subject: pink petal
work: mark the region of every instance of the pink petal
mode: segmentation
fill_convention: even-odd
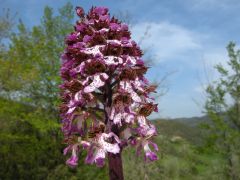
[[[149,142],[147,141],[143,141],[142,144],[143,148],[145,152],[150,152],[151,150],[149,146]]]
[[[142,116],[138,116],[137,119],[140,126],[146,126],[147,125],[146,121],[146,117]]]
[[[101,158],[105,159],[106,153],[105,155],[105,151],[101,148],[97,148],[95,154],[95,160],[99,158]]]
[[[128,113],[124,113],[124,118],[125,116],[124,120],[125,118],[125,122],[129,123],[133,123],[134,121],[134,115]]]
[[[76,108],[77,107],[73,107],[69,108],[66,114],[71,114]]]
[[[151,161],[155,161],[159,159],[158,158],[156,154],[157,153],[155,153],[151,151],[149,152],[148,152],[145,154],[145,158],[147,158]]]
[[[95,160],[97,167],[103,167],[105,162],[105,159],[103,158],[98,158]]]
[[[124,63],[123,62],[122,58],[114,56],[105,56],[104,58],[104,62],[108,65],[116,65]]]
[[[105,138],[109,138],[114,137],[114,138],[118,144],[119,142],[120,144],[120,140],[117,135],[112,132],[111,132],[107,134],[105,133],[103,133],[103,136],[105,136]]]
[[[66,162],[66,164],[72,167],[74,167],[78,165],[78,161],[77,150],[78,146],[76,145],[75,144],[72,148],[72,155]]]
[[[133,92],[130,92],[133,100],[136,102],[141,103],[143,101],[141,99],[136,92],[132,91]]]
[[[114,154],[116,154],[120,152],[120,149],[118,144],[103,143],[104,149],[105,150],[108,152],[110,152]]]
[[[95,164],[99,167],[102,167],[104,165],[104,161],[106,154],[105,156],[105,151],[101,148],[97,147],[93,147],[93,146],[89,149],[88,154],[85,160],[85,163],[90,164],[97,163]]]
[[[122,115],[123,114],[119,113],[115,115],[113,119],[114,124],[120,124],[121,126],[121,121]]]
[[[156,152],[157,151],[159,150],[157,144],[150,141],[149,140],[149,144],[151,144]]]
[[[72,145],[67,146],[63,151],[63,153],[65,156],[72,147]]]
[[[84,92],[87,93],[92,92],[98,88],[104,85],[105,83],[105,82],[101,80],[103,79],[104,80],[108,79],[108,75],[105,73],[101,73],[97,75],[94,75],[93,78],[94,78],[92,83],[86,87],[84,88]],[[102,76],[102,79],[101,78]]]
[[[89,147],[90,147],[91,144],[89,142],[85,141],[81,141],[81,144],[85,150],[86,149]]]
[[[73,167],[77,166],[78,164],[78,157],[76,156],[71,156],[66,162],[67,165]]]
[[[118,137],[113,133],[112,132],[108,134],[104,133],[102,133],[99,138],[98,143],[103,147],[105,151],[110,152],[115,154],[120,152],[120,149],[118,144],[119,142],[120,144],[120,141]],[[115,137],[114,138],[118,143],[110,144],[112,143],[108,143],[107,141],[104,140],[109,138],[111,137]]]

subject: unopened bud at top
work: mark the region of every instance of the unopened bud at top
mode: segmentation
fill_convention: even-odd
[[[75,9],[78,16],[80,17],[84,17],[84,9],[81,7],[77,6]]]

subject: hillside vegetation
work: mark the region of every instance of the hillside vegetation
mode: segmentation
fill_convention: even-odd
[[[77,169],[71,169],[65,165],[65,158],[62,154],[63,149],[62,140],[59,123],[50,119],[43,109],[37,109],[27,105],[1,98],[0,103],[1,107],[0,112],[0,126],[1,130],[0,137],[0,179],[90,179],[107,179],[107,172],[106,168],[98,168],[94,166],[85,165],[83,157],[85,156],[83,152],[81,161]],[[140,179],[202,179],[206,177],[217,179],[221,177],[222,161],[221,156],[217,154],[202,153],[197,147],[201,138],[198,126],[191,126],[176,120],[155,120],[154,122],[158,129],[159,134],[155,139],[160,148],[158,161],[150,164],[146,164],[141,156],[136,156],[136,152],[131,148],[125,150],[123,155],[124,167],[124,172],[126,179],[135,179],[137,176]]]

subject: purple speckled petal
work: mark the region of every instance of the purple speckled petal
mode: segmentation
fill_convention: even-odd
[[[102,21],[104,21],[109,22],[110,20],[110,19],[109,15],[101,15],[99,19]]]
[[[85,141],[81,141],[81,144],[85,150],[86,149],[89,147],[90,147],[91,144],[89,142]]]
[[[73,48],[80,49],[84,49],[85,47],[85,43],[81,42],[78,42],[74,44],[73,47]]]
[[[159,150],[157,144],[152,142],[153,141],[149,141],[149,144],[151,144],[156,152],[157,151]]]
[[[78,35],[74,33],[69,35],[66,37],[67,42],[68,41],[76,41],[78,37]]]
[[[78,157],[72,156],[71,155],[71,159],[70,157],[66,162],[67,165],[71,167],[74,167],[78,165]]]
[[[121,121],[122,115],[123,114],[119,113],[115,115],[113,119],[114,124],[121,124]]]
[[[108,12],[108,8],[104,7],[96,7],[93,12],[99,15],[104,15]]]
[[[116,31],[119,30],[120,26],[119,24],[115,23],[110,23],[110,28],[112,31]]]
[[[87,93],[95,91],[95,89],[96,89],[104,85],[106,83],[104,82],[107,78],[108,80],[108,75],[105,73],[99,73],[101,74],[94,75],[93,78],[93,82],[91,84],[84,88],[84,92]]]
[[[137,119],[140,126],[142,127],[146,125],[146,117],[142,116],[138,116]]]
[[[85,163],[90,164],[97,163],[95,164],[99,167],[102,167],[104,165],[104,161],[106,154],[106,153],[101,147],[97,147],[91,146],[89,150],[88,151],[87,158],[86,156]]]
[[[88,164],[93,164],[94,160],[94,150],[92,145],[88,150],[88,153],[85,159],[85,163]]]
[[[71,167],[74,167],[78,165],[78,160],[77,149],[78,147],[77,146],[73,146],[72,149],[72,155],[66,162],[67,165]]]
[[[133,114],[125,113],[124,114],[125,122],[129,123],[133,123],[135,118]]]
[[[120,152],[120,148],[118,144],[119,143],[120,143],[120,141],[118,137],[113,133],[112,132],[108,134],[104,133],[102,133],[99,137],[98,142],[105,151],[110,152],[115,154]],[[109,137],[114,137],[114,138],[118,143],[110,143],[105,140],[111,138]]]
[[[63,154],[66,155],[69,151],[70,149],[71,151],[72,145],[70,145],[68,146],[65,148],[64,147]]]
[[[148,158],[150,161],[154,161],[158,160],[158,158],[156,154],[157,153],[155,153],[151,151],[149,153],[148,151],[145,155],[147,159]]]
[[[98,158],[97,157],[96,162],[97,167],[103,167],[104,165],[105,159],[103,158]]]
[[[75,26],[76,31],[81,32],[83,32],[87,27],[87,25],[85,24],[80,24]]]
[[[95,163],[96,161],[101,159],[105,159],[106,153],[102,148],[96,148],[96,150],[94,159]]]
[[[148,125],[144,123],[144,119],[139,120],[143,122],[139,122],[141,123],[141,126],[137,128],[138,135],[139,133],[141,136],[150,137],[157,134],[157,132],[155,126],[151,124],[149,125]],[[141,116],[142,118],[145,116]],[[140,118],[139,116],[138,118]]]
[[[86,43],[90,42],[92,39],[92,37],[88,35],[85,35],[83,39],[83,42]]]

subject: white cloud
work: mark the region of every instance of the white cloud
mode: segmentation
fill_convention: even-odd
[[[144,23],[139,23],[133,26],[132,31],[133,37],[136,41],[140,40],[146,31],[147,28],[149,28],[148,33],[149,34],[144,40],[142,44],[143,48],[147,48],[151,47],[151,51],[156,55],[156,63],[172,59],[180,58],[182,59],[185,55],[185,54],[202,48],[200,40],[202,39],[202,35],[192,31],[180,26],[166,22],[154,23],[156,22],[142,22]]]
[[[136,24],[132,27],[132,33],[133,39],[139,42],[147,31],[147,34],[143,41],[142,40],[141,48],[150,50],[155,56],[155,63],[160,63],[166,61],[178,61],[184,62],[189,65],[198,67],[203,68],[203,63],[206,63],[206,67],[212,67],[217,64],[221,63],[225,67],[227,64],[228,57],[227,55],[226,44],[220,44],[215,41],[220,38],[214,34],[207,34],[202,33],[174,24],[167,22],[158,22],[160,23],[152,22],[144,22]]]
[[[164,117],[168,116],[175,117],[189,117],[197,115],[202,115],[203,105],[206,99],[206,95],[203,89],[210,83],[219,78],[219,75],[214,68],[215,65],[221,63],[224,67],[228,68],[227,63],[228,59],[226,47],[227,44],[222,44],[215,40],[221,38],[214,34],[205,34],[174,24],[167,22],[161,22],[157,23],[151,22],[142,22],[132,27],[133,40],[139,41],[146,31],[146,27],[150,27],[147,38],[143,42],[140,47],[144,48],[151,47],[151,53],[156,54],[155,63],[161,63],[170,65],[174,71],[174,69],[178,69],[178,76],[183,77],[182,84],[179,84],[179,78],[172,83],[177,83],[178,92],[175,90],[170,88],[170,92],[159,100],[159,106],[160,112],[152,115],[151,117],[155,118],[160,116]],[[159,76],[159,71],[153,68],[155,73]],[[152,72],[150,76],[154,76]],[[186,81],[183,79],[186,78]]]

